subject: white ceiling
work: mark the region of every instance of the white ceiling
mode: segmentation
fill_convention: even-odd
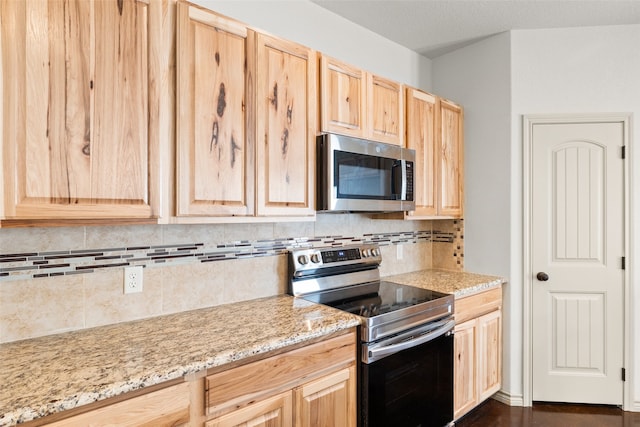
[[[429,58],[433,58],[498,33],[513,29],[533,29],[612,25],[640,24],[640,0],[599,0],[595,1],[573,0],[311,0],[316,4]]]

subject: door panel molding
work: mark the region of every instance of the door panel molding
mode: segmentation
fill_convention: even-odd
[[[623,128],[623,144],[626,150],[626,157],[624,161],[624,211],[625,235],[624,250],[626,258],[631,259],[632,255],[632,249],[629,238],[631,213],[629,184],[630,184],[632,149],[629,144],[630,140],[630,133],[631,113],[598,113],[594,114],[573,114],[523,115],[522,129],[523,133],[523,275],[523,387],[522,405],[531,407],[533,400],[533,348],[532,295],[536,272],[532,268],[532,209],[533,187],[532,177],[533,147],[533,129],[535,125],[542,124],[616,123],[621,123]],[[634,402],[632,401],[634,372],[638,367],[633,364],[631,344],[630,287],[630,269],[628,264],[624,274],[624,332],[623,336],[624,344],[624,365],[627,371],[626,380],[623,387],[623,410],[634,410]],[[594,262],[598,263],[598,255],[595,260],[588,261],[594,254],[585,257],[585,267]],[[599,248],[591,248],[597,252]]]

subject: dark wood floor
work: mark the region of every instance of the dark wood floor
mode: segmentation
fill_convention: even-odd
[[[542,427],[640,427],[640,413],[624,412],[620,408],[609,406],[543,403],[534,403],[533,407],[512,407],[492,399],[488,400],[456,422],[454,427],[527,427],[531,426]]]

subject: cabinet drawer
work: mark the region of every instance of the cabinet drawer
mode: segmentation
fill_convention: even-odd
[[[462,323],[470,319],[476,318],[482,315],[501,308],[502,302],[502,287],[496,287],[496,288],[458,299],[455,302],[455,316],[456,324]]]
[[[355,331],[350,333],[295,350],[207,376],[205,382],[205,401],[207,416],[219,416],[242,407],[251,402],[265,397],[274,393],[292,389],[302,383],[318,377],[338,368],[354,363],[356,354],[356,342]]]
[[[162,427],[188,425],[190,418],[190,386],[187,382],[136,397],[55,422],[46,425],[50,427],[59,427],[87,425],[96,426],[153,426]]]

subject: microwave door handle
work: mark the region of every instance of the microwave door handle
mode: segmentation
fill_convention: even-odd
[[[406,160],[402,159],[401,162],[402,177],[401,184],[401,196],[400,200],[404,200],[403,201],[407,199],[407,175]]]

